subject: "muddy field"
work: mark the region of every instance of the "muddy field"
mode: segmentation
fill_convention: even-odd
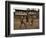
[[[37,19],[33,19],[30,17],[28,18],[28,22],[26,22],[26,18],[24,18],[22,24],[21,21],[22,20],[21,16],[14,16],[14,30],[21,29],[39,29],[39,19],[35,18]],[[32,21],[32,22],[31,23],[31,21]]]

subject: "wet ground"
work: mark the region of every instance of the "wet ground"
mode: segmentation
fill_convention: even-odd
[[[25,22],[26,20],[25,18],[24,22],[26,23],[22,23],[21,25],[21,21],[20,17],[14,17],[14,30],[21,29],[39,29],[39,19],[33,19],[33,23],[31,23],[31,18],[29,18],[28,22]]]

